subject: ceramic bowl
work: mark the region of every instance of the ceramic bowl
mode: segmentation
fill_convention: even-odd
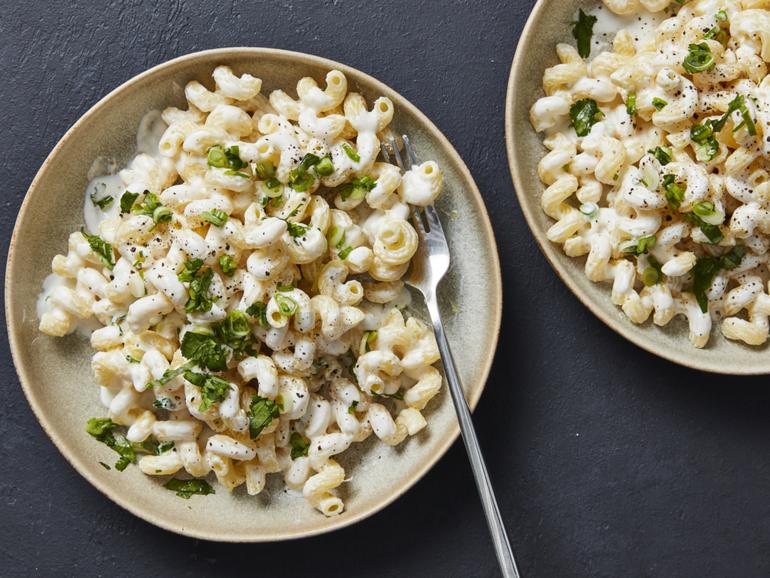
[[[538,178],[537,165],[546,152],[541,137],[533,129],[529,120],[529,110],[532,104],[543,95],[542,80],[544,69],[558,63],[555,51],[558,42],[574,42],[570,31],[579,7],[587,10],[598,3],[576,0],[540,0],[535,6],[521,35],[511,69],[507,91],[505,117],[506,140],[509,165],[519,203],[530,228],[542,251],[558,275],[572,291],[597,317],[622,336],[646,350],[671,361],[700,370],[729,374],[764,374],[770,372],[770,356],[767,345],[755,347],[724,339],[716,323],[709,342],[705,349],[697,349],[689,343],[687,322],[681,315],[662,328],[649,322],[639,325],[630,322],[611,301],[610,284],[592,283],[584,273],[585,258],[571,258],[565,255],[559,245],[550,242],[545,235],[552,222],[541,209],[540,201],[544,186]]]
[[[427,408],[428,428],[395,449],[370,439],[342,455],[340,461],[352,480],[341,487],[346,510],[337,517],[325,518],[302,499],[283,490],[281,477],[276,475],[261,496],[249,497],[243,487],[230,494],[215,483],[216,494],[184,501],[162,487],[163,480],[145,476],[134,465],[123,472],[105,470],[98,461],[113,462],[115,454],[83,431],[87,418],[104,415],[90,371],[91,350],[87,338],[74,334],[64,338],[49,338],[37,331],[36,299],[54,254],[66,252],[68,234],[82,226],[84,192],[90,167],[97,157],[113,158],[121,167],[133,154],[138,123],[147,110],[184,105],[183,87],[194,78],[212,87],[211,73],[218,64],[230,65],[237,74],[248,72],[263,79],[263,94],[282,87],[293,94],[298,79],[308,75],[322,81],[327,71],[336,67],[348,77],[350,89],[362,92],[369,101],[386,94],[395,104],[394,130],[410,135],[421,158],[436,160],[445,171],[445,189],[437,205],[443,216],[452,251],[452,266],[439,295],[449,336],[469,402],[473,407],[479,399],[492,363],[501,319],[501,284],[498,257],[489,219],[474,181],[454,148],[432,123],[398,93],[373,78],[348,66],[310,55],[264,48],[226,48],[191,54],[154,67],[112,91],[79,119],[54,148],[34,179],[19,212],[9,251],[5,289],[7,326],[13,357],[25,395],[45,431],[74,468],[110,499],[149,522],[178,533],[211,540],[253,542],[287,539],[317,534],[346,526],[372,515],[410,488],[446,451],[459,434],[449,394],[443,391]]]

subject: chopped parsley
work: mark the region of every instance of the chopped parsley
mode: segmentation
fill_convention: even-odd
[[[121,196],[120,202],[121,214],[129,213],[131,210],[135,202],[139,198],[139,193],[135,193],[127,191]]]
[[[648,151],[651,154],[657,159],[660,164],[664,166],[671,162],[672,158],[672,151],[670,147],[663,147],[657,146],[656,148]]]
[[[185,306],[186,313],[199,312],[205,312],[210,310],[214,302],[208,292],[209,287],[213,278],[214,272],[211,268],[200,268],[194,275],[189,284],[188,292],[189,298]]]
[[[88,242],[91,250],[98,254],[103,265],[111,270],[114,268],[115,264],[113,249],[111,244],[106,242],[97,235],[91,235],[86,232],[85,228],[81,228],[81,232]]]
[[[227,317],[220,322],[213,325],[212,328],[219,344],[227,347],[232,350],[235,355],[239,357],[254,354],[252,347],[254,340],[247,314],[239,310],[235,309],[228,313]]]
[[[664,108],[668,105],[668,102],[658,97],[654,97],[652,100],[652,104],[658,112]]]
[[[190,369],[195,365],[192,361],[173,369],[170,368],[164,371],[163,375],[158,379],[150,381],[145,387],[145,390],[157,387],[161,387]],[[161,407],[157,404],[158,400],[157,399],[155,403],[156,407]],[[170,409],[167,407],[162,407],[164,409]],[[170,402],[171,400],[164,397]]]
[[[103,197],[99,199],[96,199],[95,194],[92,193],[90,197],[92,203],[97,206],[102,210],[104,210],[112,204],[114,200],[113,196],[108,195]]]
[[[199,333],[193,331],[189,331],[185,333],[181,343],[181,351],[184,357],[199,366],[214,371],[225,371],[227,368],[226,352],[213,334]]]
[[[726,253],[719,257],[712,257],[708,256],[698,257],[696,263],[691,272],[693,280],[693,291],[701,311],[705,314],[708,310],[708,299],[706,294],[719,271],[723,269],[730,270],[739,266],[746,253],[745,247],[736,245]]]
[[[306,234],[308,227],[298,223],[287,222],[287,230],[289,234],[292,238],[300,237]]]
[[[355,413],[356,409],[359,404],[359,400],[353,400],[348,408],[348,413],[352,415]]]
[[[710,244],[717,244],[723,239],[723,235],[719,226],[711,224],[703,220],[703,218],[693,212],[684,214],[684,219],[693,225],[698,227],[701,231],[708,239]]]
[[[309,172],[310,168],[318,164],[322,160],[318,156],[312,153],[307,153],[302,159],[296,168],[290,172],[288,184],[295,190],[299,192],[305,192],[315,183],[315,177]]]
[[[169,490],[175,492],[177,496],[187,500],[193,495],[207,495],[214,494],[215,490],[204,479],[196,479],[184,480],[173,478],[165,482],[164,487]]]
[[[592,126],[604,118],[604,113],[599,109],[595,100],[591,99],[581,99],[574,103],[570,108],[569,113],[572,125],[578,137],[582,137],[587,136],[590,132]]]
[[[310,440],[298,432],[294,431],[290,436],[291,454],[291,459],[294,460],[300,457],[307,456],[310,443]]]
[[[579,55],[583,58],[589,58],[591,50],[591,40],[593,32],[593,27],[597,20],[595,16],[585,14],[581,8],[578,15],[578,19],[574,24],[572,31],[573,36],[577,42],[577,48]]]
[[[86,428],[86,432],[118,453],[120,457],[114,466],[117,471],[124,471],[129,464],[133,462],[136,458],[133,444],[129,442],[123,433],[115,431],[119,426],[109,418],[93,418],[88,420]]]
[[[207,411],[214,403],[218,403],[224,400],[228,393],[231,387],[230,382],[215,375],[186,371],[184,374],[184,378],[191,383],[201,389],[201,402],[198,409],[202,412]]]
[[[279,408],[276,402],[272,400],[255,395],[251,402],[248,413],[249,419],[249,434],[252,439],[257,438],[265,427],[267,427],[275,418],[279,417]]]
[[[180,282],[191,282],[195,277],[195,276],[202,266],[204,262],[200,259],[195,258],[186,261],[183,266],[182,270],[177,275]]]
[[[265,328],[268,324],[266,314],[267,306],[264,302],[256,301],[246,309],[246,313],[250,316],[258,320],[259,324]]]

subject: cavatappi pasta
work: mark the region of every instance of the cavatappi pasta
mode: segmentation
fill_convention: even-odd
[[[757,346],[767,341],[770,300],[767,264],[770,235],[770,78],[766,73],[770,55],[770,3],[766,0],[696,0],[685,2],[633,0],[604,0],[604,5],[588,15],[580,10],[573,31],[578,45],[558,44],[556,50],[560,63],[544,71],[544,95],[530,108],[533,128],[545,133],[544,143],[549,151],[538,165],[539,177],[546,186],[542,196],[542,209],[554,221],[547,232],[548,240],[561,245],[568,256],[585,258],[585,273],[592,281],[611,283],[611,299],[632,322],[665,325],[678,314],[687,318],[691,343],[698,348],[706,346],[715,322],[726,338]],[[607,10],[624,15],[632,27],[605,36],[606,43],[592,33],[594,25],[606,26],[607,19],[619,19]]]
[[[268,474],[282,474],[286,486],[303,494],[308,503],[330,517],[345,509],[337,490],[347,476],[334,457],[373,434],[388,445],[395,445],[427,426],[421,411],[440,389],[443,379],[433,364],[440,358],[431,328],[401,312],[408,296],[401,281],[417,248],[419,238],[409,221],[411,205],[431,205],[441,190],[442,174],[435,162],[425,162],[402,174],[398,167],[377,161],[381,142],[394,113],[392,101],[383,96],[369,106],[361,95],[347,90],[346,76],[332,69],[321,88],[311,77],[299,80],[296,99],[280,89],[262,97],[260,79],[220,66],[213,71],[215,91],[193,80],[185,88],[188,110],[172,108],[146,116],[140,127],[137,156],[120,173],[95,179],[88,188],[85,229],[70,234],[67,253],[55,257],[39,303],[40,331],[59,337],[86,326],[95,351],[91,365],[108,417],[89,420],[87,431],[119,453],[118,470],[135,460],[146,475],[189,474],[165,483],[182,497],[214,491],[203,478],[211,472],[228,491],[243,485],[251,496],[262,492]]]

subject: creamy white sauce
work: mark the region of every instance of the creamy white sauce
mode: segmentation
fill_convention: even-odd
[[[605,50],[611,49],[612,41],[619,30],[624,29],[631,33],[637,46],[641,41],[653,35],[657,27],[666,17],[666,12],[651,13],[644,10],[628,15],[617,15],[607,8],[604,4],[600,3],[597,7],[587,12],[589,14],[598,18],[593,28],[591,55],[593,57]],[[576,13],[574,21],[578,19]]]
[[[36,312],[39,320],[49,309],[48,298],[53,291],[60,286],[64,286],[74,290],[75,286],[75,281],[71,279],[67,279],[55,273],[51,273],[44,279],[41,292],[38,296],[36,303]],[[102,326],[94,317],[90,319],[78,320],[74,330],[79,335],[90,338],[91,333]]]
[[[151,110],[141,119],[137,133],[136,148],[136,154],[141,154],[143,153],[156,158],[160,158],[159,147],[159,143],[165,131],[168,127],[161,117],[161,111],[157,110]]]
[[[112,175],[100,176],[91,180],[87,186],[84,202],[84,211],[83,216],[86,229],[90,234],[99,234],[99,226],[102,221],[106,219],[118,216],[120,211],[120,198],[125,191],[125,186],[117,173]],[[94,203],[110,195],[113,200],[104,210]]]
[[[360,326],[363,330],[370,331],[375,330],[382,327],[389,312],[394,308],[403,309],[409,307],[411,303],[411,293],[403,286],[401,290],[393,301],[383,304],[379,304],[366,301],[362,302],[358,306],[365,315],[364,319]]]
[[[99,224],[107,218],[117,217],[119,213],[120,198],[125,191],[125,186],[117,172],[117,163],[113,160],[108,160],[100,157],[95,160],[89,172],[90,181],[87,186],[84,202],[84,221],[87,231],[92,234],[99,234]],[[141,120],[137,132],[135,154],[143,154],[159,158],[159,142],[167,126],[161,117],[161,112],[157,110],[150,110]],[[94,202],[106,197],[111,195],[114,201],[104,210],[100,209]]]
[[[83,214],[85,229],[91,234],[99,234],[99,224],[106,219],[120,216],[120,199],[125,190],[125,185],[117,172],[118,166],[115,160],[103,157],[99,157],[93,161],[87,175],[90,180],[85,190]],[[159,158],[159,142],[167,126],[161,117],[161,111],[153,110],[142,116],[137,133],[135,155],[142,153]],[[39,319],[49,309],[47,298],[55,288],[62,285],[74,289],[76,283],[53,273],[46,277],[36,303],[36,311]],[[91,332],[101,326],[95,318],[79,321],[75,331],[89,337]],[[102,210],[96,202],[111,195],[113,201]]]

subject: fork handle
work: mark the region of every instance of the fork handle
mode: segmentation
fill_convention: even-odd
[[[452,399],[458,418],[462,436],[470,462],[494,545],[495,551],[504,578],[520,578],[506,531],[504,526],[471,418],[470,410],[465,398],[441,320],[435,294],[426,297],[426,303],[430,314],[437,343],[442,359]]]

